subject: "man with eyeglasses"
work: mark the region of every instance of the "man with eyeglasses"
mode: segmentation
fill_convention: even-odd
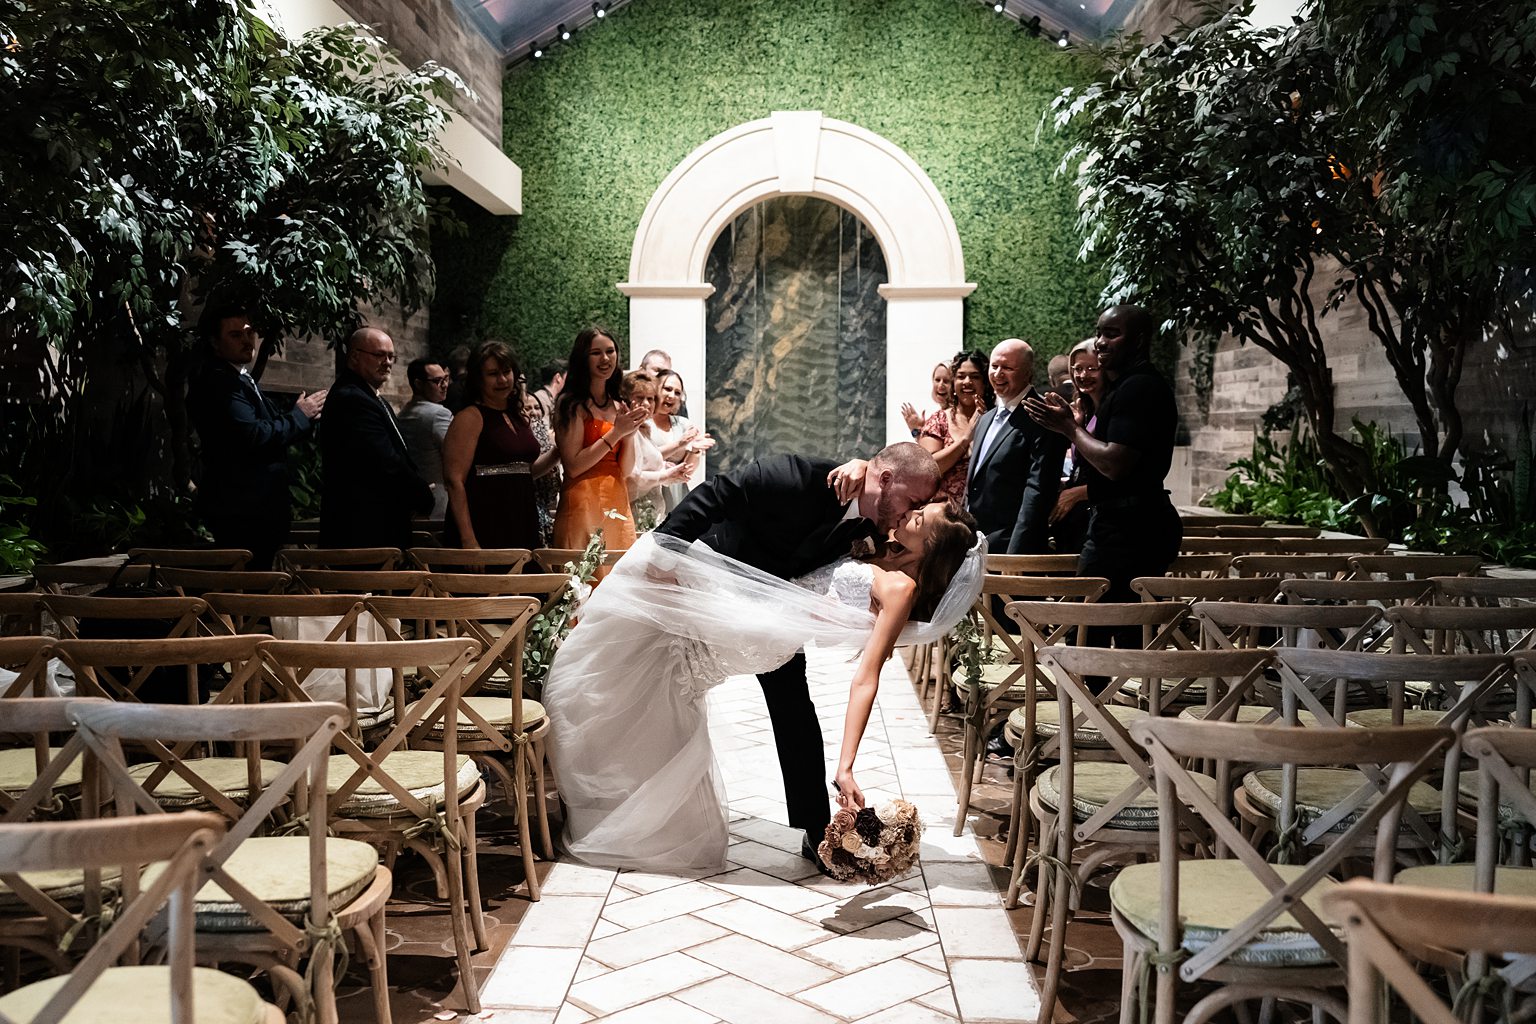
[[[408,451],[415,462],[420,476],[433,488],[434,501],[430,516],[433,521],[443,521],[447,504],[447,494],[444,487],[442,464],[442,444],[453,415],[445,403],[451,376],[443,365],[422,356],[407,365],[407,376],[412,392],[412,399],[399,411],[398,420]]]
[[[323,475],[320,538],[322,547],[409,547],[413,515],[430,513],[433,505],[432,489],[420,476],[394,412],[378,392],[387,381],[396,357],[392,338],[383,330],[367,326],[354,332],[340,348],[345,362],[330,390],[324,425],[320,432]]]

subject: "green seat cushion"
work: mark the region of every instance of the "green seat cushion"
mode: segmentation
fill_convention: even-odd
[[[1274,711],[1272,707],[1256,705],[1238,705],[1234,718],[1224,719],[1241,724],[1252,724],[1260,722]],[[1178,717],[1186,719],[1204,721],[1210,710],[1208,706],[1201,705],[1182,709]],[[1298,710],[1297,719],[1299,725],[1314,727],[1319,727],[1320,721],[1316,715],[1309,711]],[[1278,716],[1268,724],[1280,725],[1285,723]],[[1346,715],[1346,725],[1351,724]]]
[[[396,751],[387,754],[381,766],[400,786],[431,809],[441,805],[446,787],[444,777],[443,753],[439,751]],[[408,808],[402,806],[394,795],[372,778],[367,778],[341,806],[332,808],[330,813],[339,817],[390,817],[412,813]],[[360,765],[352,757],[343,754],[330,757],[328,771],[328,792],[335,793]],[[461,755],[456,759],[458,792],[461,798],[479,783],[479,769],[470,757]]]
[[[225,870],[254,895],[294,922],[299,922],[310,909],[309,837],[301,835],[251,838],[240,844],[225,862]],[[329,836],[326,841],[326,880],[329,909],[333,912],[348,904],[372,882],[378,862],[378,851],[367,843]],[[195,896],[197,928],[207,931],[234,932],[263,931],[264,927],[216,881],[208,881]],[[143,874],[146,886],[163,871],[162,865],[150,865]]]
[[[1475,864],[1427,865],[1411,867],[1398,872],[1394,880],[1395,884],[1468,892],[1475,891]],[[1497,894],[1529,898],[1536,897],[1536,867],[1497,866],[1494,887]]]
[[[85,873],[82,869],[66,868],[53,870],[21,873],[21,878],[44,894],[66,906],[79,905],[84,891]],[[0,910],[33,914],[31,906],[21,899],[4,881],[0,879]],[[105,866],[100,869],[102,888],[114,895],[117,891],[120,879],[120,866]]]
[[[1310,767],[1297,769],[1296,800],[1298,810],[1304,820],[1310,821],[1323,814],[1367,781],[1364,775],[1356,769]],[[1283,769],[1263,769],[1246,774],[1243,779],[1243,789],[1256,804],[1278,818],[1281,802],[1280,791]],[[1408,804],[1427,820],[1439,819],[1440,795],[1432,786],[1420,780],[1409,789]],[[1358,817],[1358,813],[1351,812],[1333,830],[1342,831]],[[1369,806],[1379,798],[1379,793],[1371,793],[1364,806]],[[1402,829],[1410,828],[1405,820]]]
[[[1175,697],[1175,703],[1184,704],[1196,701],[1202,702],[1206,701],[1206,693],[1209,682],[1205,679],[1195,679]],[[1118,689],[1119,694],[1131,696],[1143,701],[1150,700],[1150,688],[1144,679],[1132,678],[1123,681]],[[1165,701],[1172,686],[1183,681],[1164,679],[1162,683],[1163,697]]]
[[[21,794],[37,779],[36,750],[31,747],[0,750],[0,790],[10,794]],[[81,783],[83,775],[82,760],[77,757],[63,771],[59,779],[54,782],[54,789],[76,786]],[[50,761],[61,754],[60,748],[50,748],[47,755]]]
[[[1183,928],[1181,947],[1192,953],[1203,949],[1246,918],[1268,900],[1270,893],[1239,860],[1224,859],[1179,861],[1179,915]],[[1247,944],[1235,951],[1227,960],[1233,964],[1292,966],[1327,964],[1333,961],[1313,937],[1289,914],[1281,914],[1267,923]],[[1155,942],[1160,926],[1160,907],[1164,898],[1160,863],[1128,865],[1110,883],[1110,901],[1123,918],[1141,933]],[[1338,883],[1324,877],[1301,900],[1332,928],[1336,925],[1323,908],[1320,896]],[[1271,865],[1282,881],[1291,882],[1306,871],[1303,865]]]
[[[1019,676],[1010,684],[1006,700],[1023,700],[1027,694],[1027,673],[1020,671],[1020,667],[1016,661],[981,665],[980,689],[990,691],[1000,686],[1015,672],[1019,670]],[[1037,696],[1054,696],[1055,681],[1048,666],[1036,665],[1036,690]],[[971,689],[967,671],[961,665],[952,672],[951,683],[960,694],[969,694]]]
[[[475,696],[462,699],[461,703],[471,707],[492,725],[506,730],[510,729],[512,722],[512,709],[510,696]],[[525,730],[539,724],[547,716],[543,704],[525,698],[522,702],[523,714],[523,725]],[[457,725],[459,733],[478,733],[480,728],[461,712]],[[434,725],[434,731],[442,731],[444,723],[440,718]],[[407,707],[408,714],[420,705],[419,701]],[[439,699],[432,702],[432,711],[441,703]]]
[[[62,1024],[163,1024],[171,1020],[171,968],[162,966],[109,967],[62,1019]],[[212,968],[193,968],[193,1003],[195,1024],[259,1024],[266,1019],[268,1007],[248,982]],[[34,983],[0,997],[0,1012],[19,1024],[28,1024],[67,979],[67,974]]]
[[[1036,733],[1042,737],[1058,736],[1061,728],[1059,704],[1054,701],[1044,701],[1036,703]],[[1108,748],[1108,743],[1095,723],[1087,721],[1074,731],[1074,742],[1077,746],[1096,748]],[[1148,712],[1137,708],[1111,704],[1102,708],[1108,715],[1124,725],[1136,720],[1148,717]],[[1013,710],[1008,719],[1009,729],[1016,735],[1022,735],[1026,725],[1024,708]],[[1079,706],[1074,704],[1074,708],[1080,712]]]
[[[1075,762],[1073,802],[1075,820],[1084,822],[1136,780],[1136,773],[1127,765],[1116,762],[1089,762]],[[1151,788],[1144,788],[1133,797],[1130,802],[1110,819],[1111,827],[1130,829],[1156,830],[1158,826],[1156,793]],[[1037,782],[1037,789],[1042,805],[1052,810],[1058,810],[1061,804],[1060,781],[1062,766],[1056,765],[1043,772]],[[1203,774],[1191,773],[1192,777],[1203,791],[1214,798],[1216,794],[1216,780]]]
[[[1394,725],[1391,708],[1370,708],[1349,712],[1345,716],[1347,724],[1370,728],[1390,727]],[[1401,725],[1431,727],[1440,725],[1445,713],[1439,711],[1418,709],[1404,709]]]
[[[1475,810],[1478,804],[1481,781],[1481,770],[1461,771],[1458,780],[1458,802],[1464,808]],[[1511,794],[1501,786],[1499,797],[1498,822],[1502,825],[1512,825],[1518,822],[1526,821],[1525,816],[1514,805]],[[1529,785],[1532,792],[1536,794],[1536,775],[1533,775]]]
[[[238,802],[250,799],[247,763],[244,758],[228,757],[187,758],[180,763],[217,791]],[[181,775],[171,772],[160,781],[152,794],[163,807],[182,809],[205,805],[209,802]],[[259,762],[260,782],[263,787],[275,780],[288,765],[264,759]],[[129,767],[128,774],[141,784],[162,765],[158,762],[147,762]]]

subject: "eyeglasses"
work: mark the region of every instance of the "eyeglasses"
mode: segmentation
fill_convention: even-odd
[[[374,350],[358,349],[353,349],[350,351],[362,354],[372,356],[384,362],[394,362],[397,355],[393,352],[386,352]]]
[[[448,385],[452,381],[450,376],[445,375],[443,376],[429,376],[425,378],[426,383],[436,386]]]

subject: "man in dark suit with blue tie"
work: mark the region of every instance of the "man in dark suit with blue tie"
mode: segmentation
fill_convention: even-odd
[[[345,362],[330,390],[326,422],[320,433],[323,473],[320,536],[321,547],[410,547],[413,515],[428,515],[433,503],[431,488],[418,474],[392,410],[378,392],[387,380],[396,358],[392,338],[382,329],[367,327],[355,331],[340,348]]]
[[[1029,345],[1020,339],[1006,339],[993,348],[988,375],[996,395],[996,405],[979,419],[974,429],[967,487],[968,508],[988,540],[988,551],[1013,555],[1047,552],[1049,518],[1057,498],[1066,446],[1063,437],[1036,424],[1024,408],[1024,399],[1033,394],[1034,354]]]
[[[281,412],[261,391],[249,371],[260,340],[243,305],[211,306],[202,318],[201,330],[208,345],[202,363],[189,382],[187,409],[200,443],[195,505],[218,545],[251,550],[250,569],[270,569],[274,553],[288,536],[292,518],[287,448],[310,432],[325,405],[328,392],[302,393],[291,409]]]

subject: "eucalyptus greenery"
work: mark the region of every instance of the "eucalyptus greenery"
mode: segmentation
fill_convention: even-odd
[[[571,577],[570,583],[552,604],[533,618],[527,629],[523,657],[523,681],[526,692],[536,697],[540,694],[555,656],[564,640],[573,627],[574,615],[588,592],[605,558],[604,536],[600,530],[594,532],[577,560],[565,564],[563,571]]]
[[[433,284],[428,244],[429,203],[420,172],[446,158],[437,140],[457,79],[438,65],[404,69],[372,31],[357,25],[320,29],[290,41],[256,16],[249,0],[60,0],[48,3],[0,0],[0,181],[0,286],[9,303],[0,311],[0,335],[37,356],[39,380],[19,382],[28,402],[5,405],[0,442],[17,462],[9,468],[63,521],[91,496],[118,484],[122,500],[184,490],[190,464],[182,399],[189,363],[191,317],[210,292],[252,302],[264,340],[256,372],[286,338],[333,338],[356,324],[361,306],[393,301],[410,310],[426,302]],[[152,393],[154,409],[127,443],[157,456],[127,475],[119,458],[93,459],[89,421],[122,400],[141,401]]]

